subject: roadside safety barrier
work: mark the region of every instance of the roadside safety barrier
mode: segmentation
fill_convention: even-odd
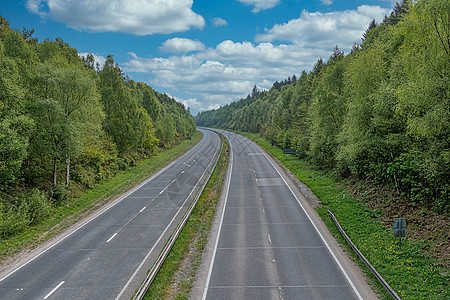
[[[345,239],[356,253],[357,255],[365,264],[375,276],[377,279],[391,296],[392,296],[393,299],[398,300],[402,300],[383,278],[378,272],[365,257],[361,252],[354,244],[342,228],[332,212],[328,209],[328,213]]]

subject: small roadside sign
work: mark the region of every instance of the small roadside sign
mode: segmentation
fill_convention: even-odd
[[[284,148],[283,150],[283,154],[295,154],[295,149],[293,148]]]
[[[394,236],[395,238],[399,238],[399,248],[401,251],[401,239],[402,237],[406,237],[406,219],[404,218],[394,218]]]
[[[404,218],[395,218],[394,221],[394,237],[406,237],[406,219]]]

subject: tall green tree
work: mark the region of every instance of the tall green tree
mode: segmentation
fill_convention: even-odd
[[[401,49],[401,72],[399,72],[403,79],[397,91],[399,102],[396,108],[396,113],[407,120],[407,133],[415,140],[408,157],[414,164],[413,169],[420,170],[411,189],[415,191],[413,196],[426,201],[430,205],[430,199],[435,199],[440,207],[450,206],[447,193],[450,189],[449,173],[450,173],[450,43],[449,33],[450,29],[450,5],[449,1],[435,0],[425,1],[421,0],[415,3],[399,28],[404,35],[404,43]]]
[[[106,132],[113,140],[117,146],[120,152],[124,153],[133,146],[133,143],[135,134],[132,125],[135,115],[138,111],[137,104],[125,88],[125,84],[119,68],[114,63],[113,57],[109,54],[99,75],[100,77],[100,83],[101,101],[104,107],[106,115],[105,128]]]
[[[144,91],[142,99],[142,103],[143,107],[147,110],[148,114],[151,118],[154,121],[158,120],[160,116],[161,111],[160,104],[155,96],[153,91],[150,87],[146,86],[144,89]]]
[[[114,64],[113,57],[109,54],[102,69],[99,73],[100,79],[100,86],[101,100],[106,114],[105,127],[106,132],[110,136],[117,146],[119,151],[123,154],[129,151],[143,146],[144,142],[147,145],[153,145],[153,143],[148,144],[148,138],[142,138],[148,136],[152,131],[152,124],[148,119],[148,113],[140,110],[136,97],[133,97],[126,85],[120,68]]]
[[[52,154],[53,168],[53,184],[57,186],[58,161],[64,161],[66,166],[65,179],[65,185],[69,186],[71,158],[80,155],[83,149],[83,136],[87,134],[90,129],[103,122],[103,113],[100,106],[98,92],[95,79],[96,74],[84,69],[80,60],[75,66],[66,57],[60,54],[55,54],[52,58],[48,58],[41,66],[39,74],[36,79],[35,98],[33,105],[33,114],[39,125],[40,131],[36,140],[35,150],[40,153]]]
[[[343,55],[340,56],[329,62],[321,74],[321,79],[318,83],[313,93],[311,104],[308,111],[310,134],[310,146],[309,155],[314,162],[323,167],[330,168],[334,167],[337,144],[337,136],[341,128],[345,113],[345,104],[346,98],[343,94],[344,90],[344,74],[346,67],[343,61]]]
[[[9,23],[5,18],[0,15],[0,39],[3,39],[5,36],[7,32],[11,30],[10,28],[10,24]]]
[[[0,146],[0,189],[7,189],[16,184],[21,177],[20,172],[23,163],[28,155],[28,149],[29,141],[34,129],[34,122],[26,113],[26,95],[28,91],[26,84],[33,75],[32,67],[36,65],[36,56],[34,55],[30,46],[25,43],[22,36],[13,30],[4,31],[3,40],[0,40]]]

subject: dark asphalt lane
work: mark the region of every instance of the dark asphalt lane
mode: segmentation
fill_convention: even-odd
[[[115,299],[123,289],[143,261],[175,218],[181,216],[190,203],[193,193],[206,169],[220,149],[220,139],[217,134],[206,130],[201,130],[205,136],[193,149],[133,190],[120,201],[31,261],[0,280],[0,299]],[[166,241],[160,241],[163,245]]]
[[[223,132],[230,142],[231,146],[232,168],[222,220],[218,230],[218,239],[213,254],[204,292],[203,299],[343,299],[359,299],[359,294],[347,279],[342,268],[338,265],[325,242],[313,225],[286,183],[272,164],[253,142],[246,138],[229,132]]]

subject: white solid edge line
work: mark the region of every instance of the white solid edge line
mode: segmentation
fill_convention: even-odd
[[[310,216],[287,182],[279,171],[275,166],[274,164],[262,150],[259,146],[255,144],[260,152],[262,153],[275,169],[280,176],[283,180],[290,191],[295,198],[302,209],[305,213],[306,215],[324,243],[326,247],[334,259],[343,274],[351,286],[356,295],[357,295],[358,299],[363,300],[363,299],[356,287],[343,267],[329,245],[328,244],[325,239],[320,232]]]
[[[229,164],[230,166],[230,170],[227,185],[226,193],[225,197],[224,204],[218,230],[217,236],[214,247],[211,259],[210,267],[209,268],[207,278],[204,289],[202,300],[206,299],[210,281],[211,276],[217,250],[219,240],[223,222],[225,210],[226,208],[229,191],[231,180],[232,169],[233,161],[233,152],[231,142],[230,143],[230,160]]]
[[[131,282],[135,277],[142,267],[148,258],[152,253],[157,245],[165,234],[167,230],[168,230],[170,226],[176,218],[181,210],[184,206],[186,202],[191,196],[193,192],[200,181],[204,175],[208,170],[209,165],[205,170],[201,177],[200,176],[199,180],[181,206],[168,225],[160,236],[156,242],[147,254],[143,261],[140,264],[128,281],[122,289],[121,291],[115,299],[116,300],[120,299],[120,298],[126,290]]]
[[[0,283],[1,282],[30,263],[54,247],[88,224],[116,205],[118,204],[134,192],[158,176],[169,168],[174,164],[181,160],[190,153],[197,148],[198,148],[203,139],[189,151],[173,161],[169,164],[138,185],[133,188],[123,195],[114,203],[85,223],[56,242],[52,245],[18,267],[0,279]]]
[[[49,298],[59,287],[65,283],[65,281],[60,282],[52,291],[50,291],[44,298],[45,300]]]

